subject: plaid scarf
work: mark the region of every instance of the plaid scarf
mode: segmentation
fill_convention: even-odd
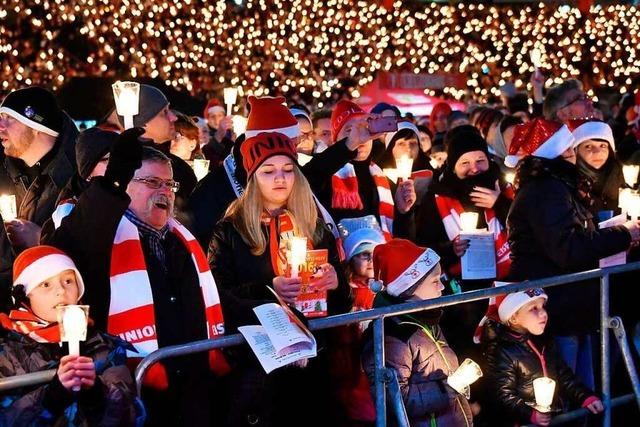
[[[165,238],[167,233],[169,230],[169,226],[167,225],[160,230],[155,229],[136,216],[134,212],[128,209],[124,212],[124,216],[136,226],[141,237],[148,245],[152,253],[161,264],[164,265],[166,260],[166,256],[164,247],[162,243]]]

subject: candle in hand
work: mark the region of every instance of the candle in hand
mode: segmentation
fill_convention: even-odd
[[[387,178],[395,183],[398,181],[398,170],[395,168],[383,168],[383,173]]]
[[[4,221],[9,221],[13,220],[17,218],[17,214],[16,201],[15,195],[0,195],[0,213]]]
[[[224,88],[223,92],[225,105],[227,106],[227,116],[231,116],[232,112],[232,109],[236,102],[237,98],[237,94],[238,92],[236,88]]]
[[[483,375],[480,366],[472,360],[467,358],[463,362],[447,379],[447,383],[460,394],[465,394],[467,387],[475,382]]]
[[[467,231],[465,232],[473,231],[477,229],[478,217],[478,213],[474,212],[464,212],[460,214],[460,219],[462,231]]]
[[[299,266],[304,263],[306,259],[307,245],[307,237],[292,237],[290,241],[289,261],[291,268],[291,277],[294,278],[298,277]]]
[[[636,192],[632,192],[627,199],[626,206],[626,210],[631,219],[636,220],[640,217],[640,195]]]
[[[538,48],[534,48],[531,52],[530,57],[531,55],[531,61],[534,66],[536,70],[540,68],[541,64],[541,52]]]
[[[125,125],[125,129],[129,129],[133,127],[133,117],[139,113],[139,101],[140,83],[126,81],[124,82],[118,81],[112,85],[112,88],[116,105],[116,110],[118,114],[124,117]]]
[[[556,383],[553,379],[546,377],[540,377],[533,381],[534,392],[536,403],[541,412],[546,412],[550,411],[553,399]]]
[[[61,335],[61,341],[68,342],[69,350],[69,355],[80,356],[79,342],[86,340],[88,306],[74,305],[59,306],[57,315],[59,323]],[[79,391],[80,386],[74,386],[73,391]]]
[[[405,154],[398,158],[396,158],[396,163],[397,175],[399,179],[405,180],[409,179],[411,175],[413,164],[413,159],[409,157],[409,156]]]
[[[640,171],[640,166],[636,165],[623,165],[623,173],[625,182],[631,187],[633,187],[637,184],[638,174]]]
[[[208,172],[209,170],[210,161],[205,159],[194,159],[193,162],[193,170],[195,175],[199,182]]]

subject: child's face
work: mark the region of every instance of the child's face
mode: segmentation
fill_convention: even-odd
[[[374,271],[372,257],[372,252],[366,251],[354,256],[351,260],[351,264],[353,275],[359,277],[363,278],[370,279],[374,277]]]
[[[69,269],[47,279],[36,286],[28,295],[31,308],[35,315],[46,321],[51,322],[57,321],[56,308],[62,305],[76,304],[79,298],[79,292],[75,272]]]
[[[548,316],[544,306],[546,300],[543,298],[537,298],[520,308],[512,317],[510,321],[510,326],[514,329],[523,332],[528,332],[534,335],[541,335],[544,331],[548,320]]]
[[[441,268],[439,262],[431,271],[430,273],[426,275],[422,282],[416,289],[410,300],[426,300],[441,297],[444,286],[440,280],[441,274]]]

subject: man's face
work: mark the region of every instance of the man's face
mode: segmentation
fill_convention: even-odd
[[[174,139],[176,135],[176,132],[174,123],[177,119],[176,115],[169,109],[169,105],[167,105],[153,118],[144,126],[145,131],[144,138],[152,139],[156,143],[160,144]]]
[[[175,199],[175,193],[165,184],[173,180],[173,173],[170,164],[153,161],[144,161],[140,169],[136,170],[134,177],[127,188],[127,193],[131,199],[129,207],[142,221],[157,229],[162,229],[173,215],[173,210]],[[141,179],[156,181],[162,181],[163,185],[156,189],[148,182],[138,181]]]
[[[10,157],[19,158],[27,151],[35,137],[35,131],[7,114],[2,113],[0,116],[0,139],[6,156]]]
[[[589,118],[594,116],[594,109],[592,101],[581,89],[573,89],[568,92],[564,98],[564,102],[561,107],[557,111],[557,116],[560,121],[565,122],[575,119]]]
[[[323,142],[327,147],[333,144],[331,137],[331,122],[329,118],[326,118],[318,120],[315,127],[313,131],[315,140]]]
[[[300,131],[300,135],[298,139],[298,143],[296,147],[297,151],[306,154],[312,154],[314,145],[313,136],[313,131],[311,123],[305,118],[297,118],[298,123]]]
[[[207,122],[210,127],[214,129],[218,129],[220,122],[225,116],[224,112],[217,109],[207,115]]]

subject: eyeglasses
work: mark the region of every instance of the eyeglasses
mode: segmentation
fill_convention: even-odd
[[[133,181],[140,182],[144,184],[149,188],[154,189],[159,189],[163,187],[169,188],[174,194],[179,190],[180,186],[179,182],[172,180],[165,180],[155,177],[136,177],[131,180]]]
[[[591,101],[591,98],[586,95],[587,94],[582,93],[582,94],[572,100],[564,105],[558,108],[558,110],[565,108],[577,102],[580,102]]]

